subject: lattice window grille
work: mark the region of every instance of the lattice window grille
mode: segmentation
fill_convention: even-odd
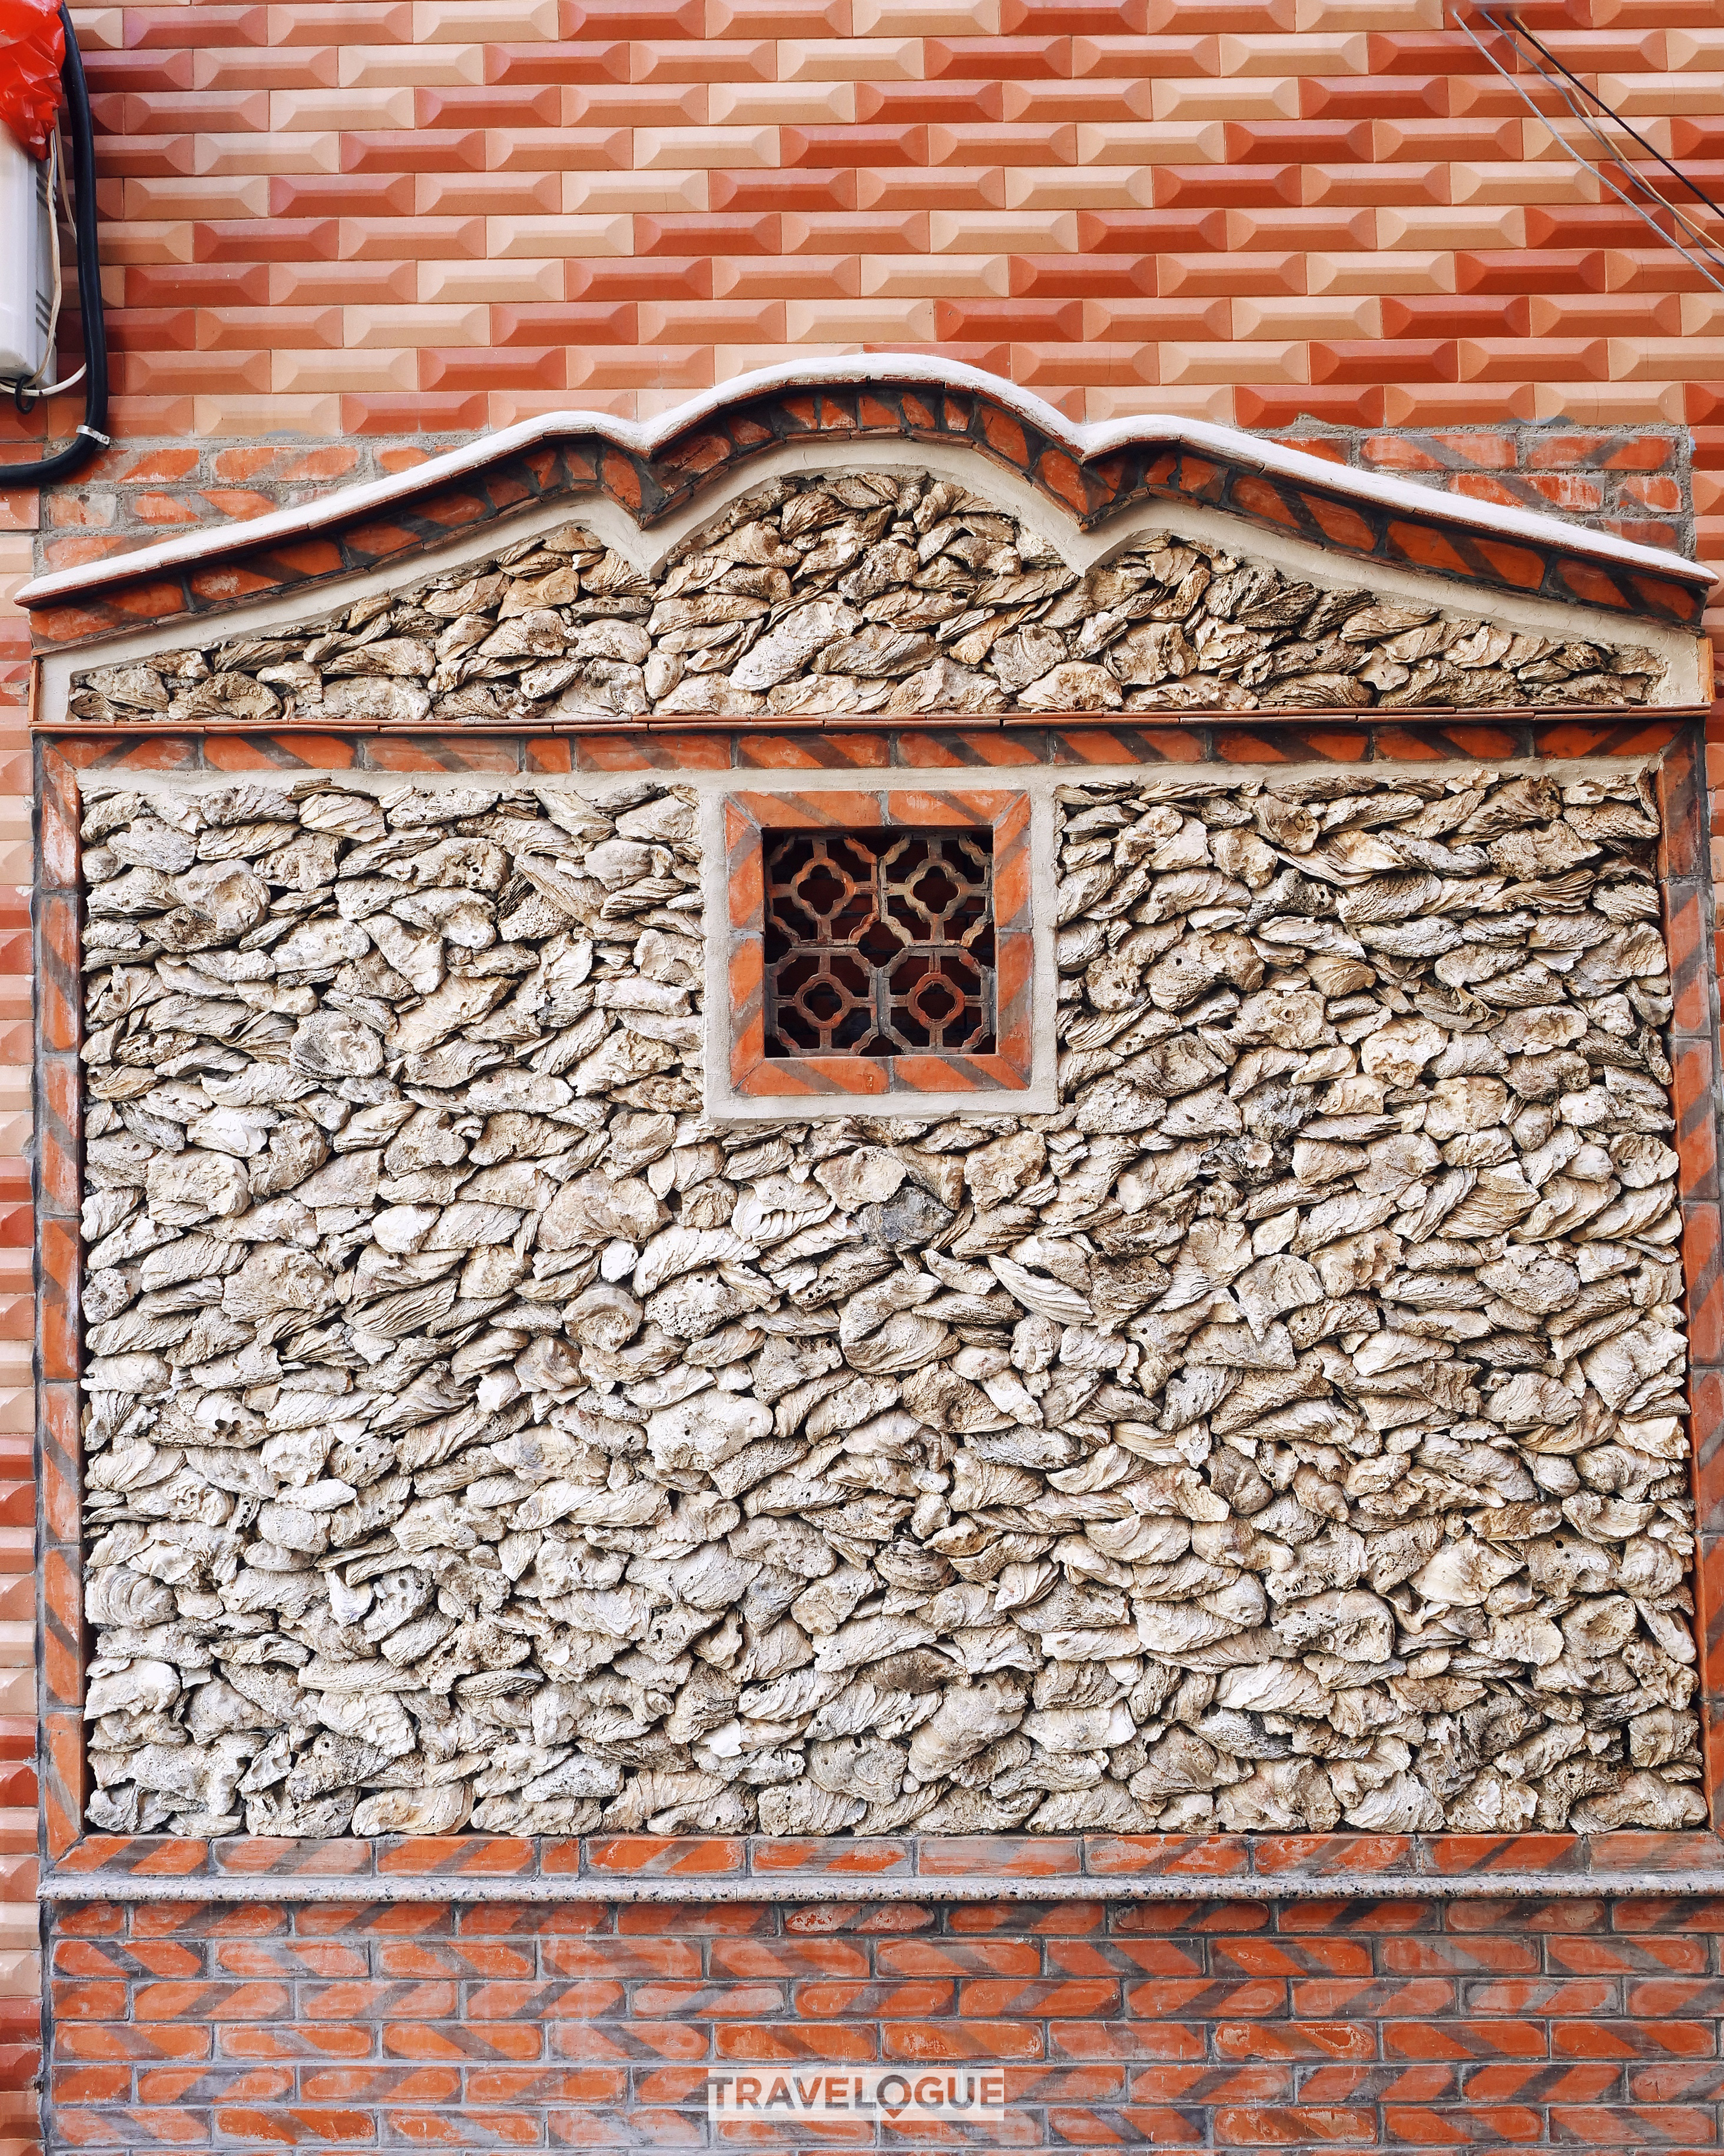
[[[992,834],[876,831],[834,833],[795,832],[768,839],[766,847],[766,1052],[768,1056],[845,1055],[888,1056],[922,1053],[993,1054],[997,1048]]]

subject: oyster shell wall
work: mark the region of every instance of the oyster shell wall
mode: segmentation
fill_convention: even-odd
[[[657,577],[646,578],[577,523],[309,626],[207,644],[77,676],[71,716],[93,721],[400,722],[542,721],[549,718],[829,712],[985,714],[1006,709],[1068,711],[1624,706],[1644,702],[1664,677],[1664,662],[1645,648],[1529,633],[1356,588],[1306,583],[1217,544],[1144,533],[1081,575],[1045,539],[953,480],[918,472],[788,476],[756,488],[681,544]]]
[[[721,1125],[702,1116],[700,859],[691,791],[654,778],[603,789],[285,783],[86,794],[86,1472],[92,1826],[187,1833],[882,1831],[1673,1826],[1699,1822],[1683,1342],[1652,793],[1642,773],[1398,768],[1279,779],[1142,777],[1066,788],[1058,800],[1060,1108],[1054,1115]],[[748,542],[767,569],[800,492],[790,490]],[[316,662],[249,654],[254,683]],[[731,668],[776,668],[768,629]]]

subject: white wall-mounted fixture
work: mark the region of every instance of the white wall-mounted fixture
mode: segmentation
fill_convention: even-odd
[[[48,354],[52,327],[54,288],[54,239],[51,193],[52,157],[35,160],[3,129],[0,129],[0,384],[33,377]],[[49,367],[44,385],[52,380]]]

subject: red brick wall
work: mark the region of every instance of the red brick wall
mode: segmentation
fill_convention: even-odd
[[[5,496],[0,494],[0,2156],[34,2148],[38,2101],[33,2083],[37,2061],[41,1959],[35,1905],[37,1824],[33,1423],[32,1344],[34,1331],[30,1146],[32,1133],[31,779],[20,636],[9,637],[5,593],[28,569],[29,537],[8,529]]]
[[[554,408],[651,414],[749,367],[832,351],[932,349],[997,371],[1085,419],[1160,410],[1278,432],[1326,455],[1569,514],[1724,560],[1724,302],[1570,166],[1430,0],[351,0],[78,8],[102,137],[105,295],[115,353],[114,451],[49,500],[0,493],[0,2156],[34,2146],[29,1423],[28,809],[25,638],[8,597],[29,572],[294,501]],[[59,2147],[605,2146],[625,2072],[644,2115],[634,2140],[701,2143],[660,2076],[816,2014],[885,2058],[908,2036],[997,2024],[1025,2077],[1007,2140],[1270,2147],[1531,2142],[1695,2149],[1718,2142],[1716,1944],[1704,1912],[1482,1906],[910,1912],[92,1912],[61,1943],[82,1989],[59,2029]],[[1526,19],[1714,194],[1724,177],[1724,41],[1716,0],[1535,0]],[[1005,1961],[914,1976],[888,1957],[942,1944]],[[0,460],[32,456],[45,424],[0,407]],[[788,1954],[786,1974],[740,1967],[744,1951]]]
[[[1162,411],[1291,434],[1324,454],[1568,513],[1724,562],[1724,300],[1584,173],[1431,0],[160,0],[74,9],[97,118],[115,449],[47,502],[0,490],[0,699],[23,698],[24,639],[8,597],[28,573],[280,506],[554,408],[651,414],[752,367],[837,351],[935,350],[1003,374],[1084,419]],[[1714,0],[1536,0],[1528,23],[1701,185],[1724,191],[1724,41]],[[46,426],[69,427],[75,397],[23,420],[0,398],[0,464],[33,454]]]
[[[1092,2151],[1142,2145],[1239,2150],[1552,2146],[1632,2156],[1716,2147],[1724,2076],[1719,2050],[1724,1901],[1480,1900],[1305,1902],[733,1905],[88,1905],[59,1919],[54,1969],[63,1994],[49,2087],[54,2148],[681,2148],[705,2147],[707,2072],[775,2061],[1006,2062],[1007,2123],[962,2145]],[[853,2127],[818,2135],[777,2128],[759,2138],[784,2150],[872,2142]]]
[[[1008,2065],[1012,2109],[978,2145],[1101,2151],[1122,2143],[1244,2149],[1535,2145],[1639,2152],[1715,2148],[1721,2120],[1724,1837],[1675,1835],[1124,1836],[762,1841],[616,1836],[541,1844],[481,1835],[310,1844],[91,1836],[64,1856],[49,1912],[54,1989],[47,2143],[51,2149],[704,2148],[706,2072],[773,2058],[898,2064],[979,2056]],[[1707,1004],[1690,752],[1679,738],[1664,765],[1665,855],[1680,1014],[1675,1035],[1694,1338],[1704,1402],[1720,1358],[1715,1132],[1701,1027]],[[1286,730],[1277,743],[1287,756],[1558,753],[1624,743],[1609,719],[1532,734],[1488,727]],[[498,768],[496,742],[418,737],[361,746],[391,767]],[[1717,1538],[1700,1584],[1710,1756],[1718,1758]],[[258,769],[297,753],[292,737],[209,737],[200,752],[216,769]],[[591,770],[643,762],[649,749],[620,737],[545,743]],[[126,747],[76,742],[80,756],[187,758],[160,732]],[[67,1797],[72,1709],[57,1707],[55,1758]],[[1716,1519],[1716,1448],[1704,1447],[1701,1517]],[[117,1876],[184,1899],[119,1899]],[[295,1902],[292,1874],[349,1899]],[[44,1033],[55,1033],[59,977],[49,971]],[[830,2138],[772,2135],[773,2145],[812,2152]],[[1629,740],[1657,747],[1659,722],[1635,720]],[[49,1401],[69,1390],[45,1355]],[[64,1550],[49,1547],[44,1576],[60,1577]],[[61,855],[44,783],[49,858]],[[849,1900],[797,1899],[833,1886]]]
[[[74,9],[100,129],[105,290],[114,352],[115,455],[49,505],[41,558],[56,563],[264,508],[553,408],[652,413],[752,367],[833,351],[934,349],[1009,377],[1084,419],[1160,410],[1267,429],[1356,429],[1336,453],[1419,469],[1385,430],[1534,430],[1525,443],[1439,439],[1424,470],[1652,534],[1660,527],[1724,558],[1724,301],[1568,157],[1433,0],[290,0],[274,5],[157,3]],[[1724,170],[1724,41],[1713,0],[1536,0],[1526,18],[1564,60],[1716,194]],[[1691,513],[1683,459],[1617,441],[1616,433],[1699,431]],[[0,456],[24,454],[47,418],[22,423],[0,411]]]

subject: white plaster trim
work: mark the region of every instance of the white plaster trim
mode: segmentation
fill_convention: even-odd
[[[1032,764],[1004,766],[754,768],[687,768],[674,765],[644,769],[572,773],[403,772],[294,766],[233,771],[162,772],[100,767],[71,774],[80,796],[90,799],[117,793],[182,794],[229,789],[237,784],[298,784],[320,779],[344,790],[373,793],[492,787],[502,792],[573,791],[593,799],[652,778],[717,796],[736,793],[909,790],[961,792],[1008,790],[1052,796],[1059,788],[1125,781],[1178,789],[1207,783],[1213,791],[1234,791],[1254,782],[1271,787],[1321,775],[1331,778],[1344,767],[1316,760],[1304,762]],[[1575,778],[1615,778],[1658,768],[1663,752],[1612,755],[1485,759],[1459,756],[1420,762],[1411,767],[1421,779],[1477,773],[1519,776],[1558,771]]]
[[[707,979],[703,1081],[706,1113],[711,1120],[765,1125],[851,1116],[937,1118],[965,1113],[1031,1116],[1058,1112],[1056,1011],[1058,980],[1055,947],[1057,865],[1053,808],[1054,789],[1070,780],[1063,767],[1045,766],[916,770],[899,767],[762,773],[743,770],[700,774],[700,831]],[[920,792],[961,794],[1008,791],[1027,794],[1030,801],[1031,1070],[1027,1086],[989,1086],[965,1091],[753,1096],[735,1091],[731,1072],[732,1014],[726,991],[736,936],[730,918],[728,865],[724,844],[724,802],[737,795],[768,791],[801,793]],[[692,783],[695,774],[675,774],[678,783]]]
[[[171,622],[122,631],[37,654],[39,670],[37,724],[56,726],[66,721],[73,677],[93,666],[128,663],[167,652],[223,644],[244,635],[320,622],[369,597],[408,589],[474,562],[482,561],[521,541],[577,521],[638,568],[647,569],[652,563],[639,529],[618,506],[603,495],[582,504],[574,516],[567,501],[531,505],[423,553],[316,584],[241,603],[218,614],[175,617]],[[432,720],[433,731],[450,730]]]
[[[131,1869],[50,1866],[36,1889],[40,1903],[75,1906],[100,1903],[480,1904],[890,1904],[894,1903],[1301,1902],[1529,1898],[1591,1900],[1606,1897],[1717,1897],[1724,1871],[1706,1863],[1719,1852],[1719,1839],[1700,1829],[1669,1837],[1693,1851],[1688,1871],[1419,1871],[1418,1853],[1400,1870],[1289,1871],[952,1875],[948,1873],[766,1871],[684,1876],[590,1871],[544,1876],[290,1871],[162,1876]],[[336,1837],[319,1845],[337,1856],[354,1850],[393,1850],[401,1838]],[[911,1831],[888,1838],[906,1845],[913,1865],[949,1838]],[[1026,1845],[1103,1837],[1022,1835],[1005,1837]],[[1316,1835],[1310,1862],[1321,1868],[1329,1836]],[[1249,1848],[1260,1836],[1229,1837]],[[1580,1836],[1582,1862],[1592,1861]],[[535,1837],[540,1846],[561,1838]],[[752,1838],[770,1850],[771,1837]]]
[[[736,472],[732,480],[645,532],[619,511],[616,521],[633,536],[633,546],[597,529],[599,519],[559,514],[555,521],[582,521],[647,574],[656,576],[673,551],[732,501],[774,476],[852,470],[926,470],[963,482],[1057,549],[1070,566],[1083,572],[1131,546],[1145,532],[1162,531],[1220,547],[1330,589],[1367,581],[1375,596],[1424,604],[1530,634],[1598,642],[1613,648],[1644,644],[1665,662],[1665,674],[1653,705],[1688,705],[1711,701],[1698,634],[1602,608],[1480,586],[1408,566],[1362,562],[1314,542],[1254,524],[1236,512],[1188,502],[1145,501],[1129,505],[1101,526],[1087,529],[1018,474],[989,461],[978,476],[978,452],[967,445],[895,439],[834,441],[816,437],[781,444]],[[1127,716],[1153,724],[1153,713]]]
[[[1644,644],[1665,662],[1665,678],[1650,707],[1708,702],[1711,693],[1702,640],[1696,633],[1582,604],[1519,595],[1399,565],[1367,563],[1197,503],[1133,503],[1101,528],[1088,531],[1014,471],[982,459],[972,446],[901,440],[836,440],[818,437],[783,444],[726,475],[726,480],[648,531],[608,496],[530,505],[426,552],[316,584],[242,603],[217,615],[177,618],[41,653],[38,723],[51,727],[66,722],[73,676],[93,665],[128,663],[167,652],[321,621],[371,596],[410,588],[575,521],[647,576],[657,577],[672,552],[731,502],[770,479],[793,474],[880,469],[925,470],[968,485],[1054,547],[1073,568],[1085,570],[1155,530],[1224,548],[1326,587],[1344,588],[1351,568],[1381,597],[1428,605],[1532,634],[1619,645]]]
[[[703,1013],[703,1112],[714,1122],[766,1126],[848,1117],[936,1120],[955,1115],[1036,1116],[1059,1111],[1054,801],[1066,788],[1123,780],[1174,788],[1208,782],[1217,791],[1283,783],[1335,770],[1331,764],[1014,766],[993,767],[752,770],[655,769],[650,777],[693,790],[698,799],[707,988]],[[730,1080],[731,1014],[727,989],[731,937],[722,806],[725,798],[741,793],[875,793],[890,789],[958,793],[1017,791],[1031,801],[1032,1069],[1027,1088],[986,1087],[958,1093],[909,1093],[752,1098],[734,1094]],[[239,778],[300,783],[323,776],[342,788],[373,793],[495,786],[503,792],[568,791],[596,799],[649,775],[639,771],[583,774],[325,773],[296,767],[284,773],[93,773],[79,777],[80,788],[88,797],[115,793],[182,794],[228,788]],[[1643,755],[1561,760],[1564,778],[1613,777],[1656,768],[1660,757]],[[1474,759],[1444,759],[1418,766],[1422,778],[1484,769],[1509,776],[1547,771],[1552,760],[1534,757],[1480,764]]]
[[[952,360],[880,355],[791,362],[736,376],[645,424],[581,410],[546,414],[493,432],[397,475],[333,491],[249,521],[183,535],[127,554],[49,572],[23,586],[16,598],[27,608],[91,589],[122,573],[128,578],[222,556],[240,546],[299,537],[357,512],[381,509],[546,441],[588,433],[647,457],[691,424],[771,388],[897,381],[936,381],[988,394],[1083,459],[1144,440],[1164,440],[1373,504],[1429,516],[1483,532],[1517,537],[1711,588],[1712,572],[1680,555],[1576,526],[1547,514],[1461,497],[1383,475],[1357,471],[1224,425],[1167,415],[1146,415],[1105,423],[1075,423],[1034,394],[987,372]]]

